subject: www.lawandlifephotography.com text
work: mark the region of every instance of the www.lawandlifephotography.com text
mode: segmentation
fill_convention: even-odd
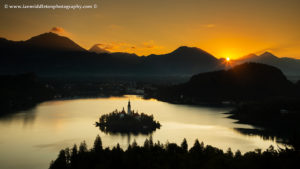
[[[3,5],[3,8],[6,9],[47,9],[54,10],[58,9],[71,10],[75,10],[90,9],[94,9],[98,8],[98,4],[90,2],[83,2],[82,4],[76,3],[65,4],[55,3],[51,4],[35,3],[31,4],[19,3],[7,3]]]

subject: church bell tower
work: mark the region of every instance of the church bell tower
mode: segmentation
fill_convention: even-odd
[[[128,102],[128,109],[127,114],[131,115],[132,111],[131,113],[131,108],[130,99]]]

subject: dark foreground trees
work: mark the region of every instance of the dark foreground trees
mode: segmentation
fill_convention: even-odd
[[[194,169],[216,169],[220,168],[229,169],[272,169],[276,168],[281,169],[299,168],[300,152],[293,149],[285,149],[275,150],[272,146],[264,152],[257,150],[243,154],[239,151],[233,153],[230,148],[226,153],[219,149],[208,145],[206,146],[202,143],[196,140],[193,146],[188,151],[188,146],[186,140],[183,140],[181,147],[174,143],[168,143],[164,145],[160,143],[153,143],[152,138],[146,140],[143,146],[138,146],[135,141],[130,146],[129,144],[127,151],[122,149],[119,144],[111,149],[107,148],[103,149],[101,139],[98,135],[94,143],[94,147],[88,150],[85,142],[81,143],[78,151],[76,145],[70,150],[69,148],[60,151],[57,159],[50,164],[50,169],[111,169],[115,168],[126,169]]]

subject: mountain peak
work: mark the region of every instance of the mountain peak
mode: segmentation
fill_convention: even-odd
[[[271,53],[267,51],[259,56],[260,58],[269,59],[278,59],[278,57],[277,57]]]
[[[24,42],[31,46],[44,48],[45,49],[58,50],[77,51],[85,51],[85,49],[81,47],[70,39],[66,37],[58,35],[58,34],[51,32],[47,32],[33,37]]]
[[[38,39],[47,38],[53,38],[64,37],[62,36],[61,36],[55,33],[51,32],[47,32],[34,36],[27,40],[28,41],[33,41]]]
[[[171,55],[179,57],[185,57],[200,58],[199,56],[201,56],[201,58],[208,58],[206,59],[213,60],[217,60],[216,58],[207,52],[199,48],[195,47],[182,46],[178,48],[169,54]]]
[[[181,46],[176,49],[177,50],[185,50],[195,48],[197,47],[191,47],[185,46]]]
[[[250,54],[243,56],[237,60],[252,60],[257,58],[259,56],[253,53],[250,53]]]
[[[263,55],[273,55],[271,52],[267,51],[262,54]]]
[[[172,53],[188,53],[186,52],[191,53],[208,53],[196,47],[181,46],[180,47],[173,51]]]
[[[109,53],[111,52],[105,49],[100,46],[102,44],[96,44],[92,46],[89,50],[90,52],[94,52],[98,54],[103,53]]]

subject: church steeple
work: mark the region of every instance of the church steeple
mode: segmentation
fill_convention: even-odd
[[[128,109],[127,114],[131,115],[132,111],[131,113],[131,108],[130,99],[128,102]]]

